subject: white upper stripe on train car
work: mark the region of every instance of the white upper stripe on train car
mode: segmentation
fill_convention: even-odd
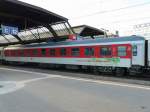
[[[120,44],[142,44],[143,42],[143,40],[138,40],[140,41],[132,41],[118,42],[114,42],[100,43],[94,43],[80,44],[66,45],[55,45],[51,46],[49,43],[49,45],[41,46],[37,47],[39,46],[34,47],[33,45],[33,47],[19,46],[12,46],[5,48],[5,50],[14,49],[28,49],[32,48],[30,49],[35,48],[53,48],[68,47],[72,47],[77,46],[75,47],[84,46],[92,46],[101,45],[105,45]]]

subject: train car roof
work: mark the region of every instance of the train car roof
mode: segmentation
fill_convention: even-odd
[[[48,45],[52,46],[65,45],[69,45],[84,44],[90,44],[88,43],[92,44],[101,43],[118,42],[122,42],[129,41],[127,42],[131,41],[129,42],[134,41],[140,41],[145,40],[145,38],[140,36],[125,36],[127,37],[122,37],[108,38],[91,39],[89,40],[82,40],[68,41],[54,42],[43,43],[37,44],[23,45],[19,45],[15,47],[39,47],[50,46]]]
[[[57,42],[51,42],[39,44],[30,45],[26,45],[30,47],[38,46],[42,46],[49,45],[53,46],[58,45],[72,45],[79,44],[83,44],[92,43],[90,44],[95,43],[101,43],[116,42],[131,41],[136,41],[145,40],[145,38],[140,36],[128,36],[124,37],[112,38],[102,38],[96,39],[82,40],[69,41]]]

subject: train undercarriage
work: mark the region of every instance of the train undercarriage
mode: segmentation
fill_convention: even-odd
[[[58,69],[62,69],[62,70],[66,69],[70,70],[79,71],[79,72],[81,71],[90,72],[96,75],[107,74],[116,75],[114,76],[119,76],[132,75],[130,76],[143,75],[145,73],[150,73],[150,69],[149,67],[137,66],[135,65],[129,68],[123,67],[113,67],[109,66],[111,67],[105,66],[93,66],[77,65],[72,65],[58,64],[54,64],[38,63],[30,63],[20,62],[8,61],[0,60],[1,64],[8,65],[12,65],[27,66],[36,66],[42,68]]]

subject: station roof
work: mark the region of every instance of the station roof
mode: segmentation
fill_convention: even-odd
[[[19,28],[19,33],[16,35],[6,35],[4,34],[0,35],[0,46],[18,44],[26,44],[46,41],[50,39],[51,38],[56,38],[71,34],[73,33],[72,28],[70,28],[70,24],[68,23],[68,19],[64,17],[49,11],[45,9],[16,0],[0,0],[0,24],[17,27]]]
[[[77,34],[84,37],[89,36],[95,36],[100,35],[104,35],[104,31],[101,30],[91,26],[85,25],[82,25],[78,26],[72,27],[76,34]]]
[[[63,21],[67,21],[67,18],[61,16],[47,10],[36,6],[32,5],[16,0],[0,0],[0,23],[6,24],[5,23],[10,25],[11,24],[17,26],[22,30],[22,29],[29,28],[37,26],[40,26],[44,24],[49,24],[58,22]],[[25,24],[26,21],[26,26]]]

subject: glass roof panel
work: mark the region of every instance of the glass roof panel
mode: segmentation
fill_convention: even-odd
[[[0,34],[0,43],[8,43],[7,39],[6,39],[2,36]]]
[[[24,32],[19,32],[18,35],[23,41],[27,40],[31,40],[35,39],[31,32],[29,31],[22,31]]]
[[[53,37],[53,35],[47,28],[43,27],[41,28],[38,29],[38,30],[40,38],[49,38]]]
[[[53,37],[52,33],[48,31],[50,30],[46,29],[48,28],[42,27],[41,28],[33,29],[26,31],[19,32],[18,35],[21,39],[25,41],[28,40],[32,40],[36,39],[43,38]]]
[[[5,35],[5,39],[6,37],[9,41],[10,42],[18,42],[19,40],[14,37],[15,36],[9,35]]]
[[[55,24],[50,26],[55,30],[55,31],[58,36],[62,36],[69,35],[69,33],[70,35],[69,30],[65,24],[66,23],[61,23],[59,24]]]

